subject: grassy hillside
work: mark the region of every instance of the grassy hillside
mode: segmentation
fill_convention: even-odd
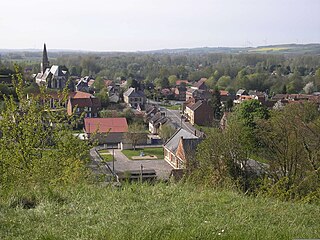
[[[42,195],[38,193],[28,197],[37,204],[26,210],[19,203],[19,197],[4,198],[0,199],[0,239],[155,239],[276,239],[315,238],[320,237],[320,206],[278,202],[270,199],[248,197],[228,191],[219,191],[207,189],[201,189],[184,185],[173,185],[157,184],[156,186],[142,185],[126,185],[120,188],[88,186],[73,188]]]

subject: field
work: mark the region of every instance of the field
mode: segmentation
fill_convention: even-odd
[[[11,239],[141,239],[259,239],[284,239],[307,238],[320,238],[320,206],[295,203],[287,203],[259,197],[254,198],[226,190],[216,190],[180,184],[164,184],[160,183],[152,186],[143,184],[125,185],[119,188],[112,187],[92,186],[72,187],[65,189],[58,189],[45,193],[27,191],[23,194],[0,198],[0,239],[4,240]],[[28,205],[30,209],[23,207],[27,201],[22,202],[22,196],[34,203],[34,205]]]
[[[261,47],[263,48],[258,48],[248,51],[251,52],[277,52],[290,49],[291,48],[285,47]]]
[[[123,150],[122,153],[128,157],[130,159],[132,159],[133,156],[139,156],[141,151],[146,155],[153,155],[157,156],[158,159],[164,159],[164,157],[163,148],[161,147],[159,148],[147,148],[141,149],[143,148],[138,148],[135,150]]]

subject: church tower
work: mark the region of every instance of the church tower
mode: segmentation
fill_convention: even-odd
[[[44,42],[43,57],[41,65],[41,73],[43,74],[48,67],[49,69],[49,62],[46,48],[46,44]]]

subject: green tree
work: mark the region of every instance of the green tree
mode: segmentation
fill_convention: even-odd
[[[106,88],[103,88],[100,92],[96,94],[96,97],[99,98],[102,107],[105,108],[109,105],[109,97],[108,92]]]
[[[5,108],[1,113],[0,130],[1,134],[0,141],[0,188],[10,191],[22,187],[31,188],[35,186],[43,186],[47,187],[64,184],[75,183],[82,180],[86,177],[86,162],[88,159],[88,147],[87,143],[74,136],[71,130],[72,126],[76,123],[74,120],[75,116],[67,117],[62,111],[51,111],[49,104],[49,99],[43,88],[41,94],[28,100],[23,92],[24,86],[21,74],[16,74],[17,82],[13,83],[16,89],[18,102],[15,101],[12,96],[5,98]],[[67,98],[67,94],[63,94],[65,101]]]
[[[216,88],[213,94],[211,102],[211,107],[212,105],[214,119],[219,120],[221,119],[222,115],[222,109],[221,98],[220,91]]]
[[[135,122],[130,125],[129,126],[128,132],[125,135],[125,139],[130,143],[131,143],[134,149],[135,150],[136,150],[136,146],[139,142],[140,141],[145,137],[146,137],[146,133],[145,128],[143,125],[136,122]]]
[[[159,136],[162,138],[164,144],[174,133],[175,131],[175,129],[168,124],[163,124],[165,125],[161,125],[160,128]]]
[[[175,87],[176,85],[177,78],[176,75],[170,75],[168,79],[169,83],[169,84],[171,87]]]
[[[93,86],[96,91],[97,92],[98,92],[104,88],[105,87],[105,83],[103,78],[99,76],[95,79],[95,80],[93,84]]]
[[[230,83],[231,85],[231,80],[230,76],[222,76],[222,78],[221,76],[217,82],[217,85],[219,89],[223,89],[223,90],[227,88],[229,85]]]
[[[270,119],[258,123],[257,128],[260,139],[263,144],[263,151],[259,151],[263,158],[268,160],[270,167],[269,171],[272,181],[268,186],[268,192],[274,196],[277,196],[285,200],[299,198],[305,198],[309,201],[311,196],[320,198],[318,191],[320,186],[320,149],[319,151],[320,136],[319,113],[316,104],[306,102],[302,104],[291,104],[285,107],[283,111],[277,111],[273,113]]]

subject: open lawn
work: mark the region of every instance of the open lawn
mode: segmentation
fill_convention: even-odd
[[[161,147],[159,148],[141,148],[134,150],[123,150],[122,153],[128,157],[128,158],[132,160],[132,157],[135,156],[140,156],[141,151],[143,151],[146,156],[149,155],[149,156],[153,155],[157,156],[157,159],[164,159],[163,148]],[[149,159],[152,160],[154,159]]]
[[[53,240],[72,239],[114,239],[173,239],[180,240],[199,239],[203,240],[222,239],[231,239],[235,240],[248,239],[314,239],[320,236],[320,205],[280,202],[272,199],[259,197],[250,197],[227,190],[218,190],[186,184],[158,184],[152,185],[126,184],[119,188],[95,186],[97,185],[56,189],[49,192],[33,192],[29,190],[22,194],[16,193],[12,196],[0,198],[0,239],[4,240],[15,239],[49,239]],[[29,210],[23,202],[22,197],[35,205],[29,205]]]
[[[112,162],[113,160],[113,155],[108,152],[110,151],[106,150],[100,150],[97,152],[99,152],[101,157],[102,157],[105,162]]]

